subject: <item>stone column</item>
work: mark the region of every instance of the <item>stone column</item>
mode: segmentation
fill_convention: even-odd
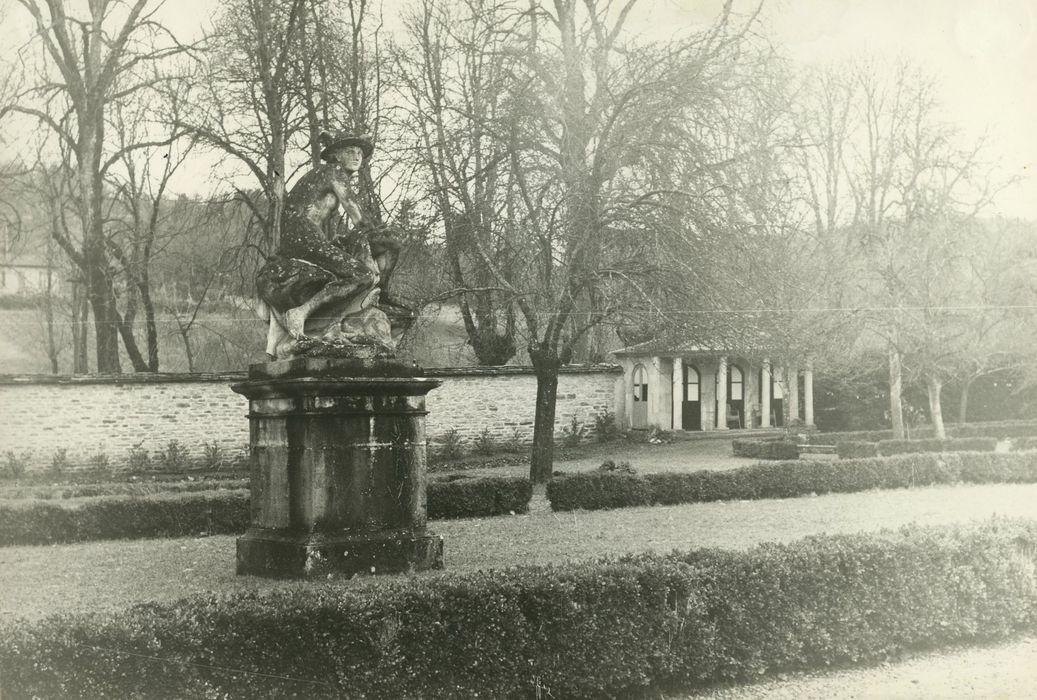
[[[804,394],[804,423],[809,426],[814,426],[813,384],[813,380],[812,365],[808,365],[804,370],[803,374]]]
[[[392,361],[321,358],[299,358],[250,366],[248,380],[231,387],[250,400],[251,527],[237,542],[237,573],[276,577],[315,578],[332,574],[380,573],[442,568],[443,539],[426,530],[426,471],[425,394],[441,382],[423,377],[420,368]]]
[[[663,357],[653,356],[648,368],[650,380],[648,412],[648,420],[649,426],[656,427],[662,430],[666,429],[666,424],[670,422],[665,414],[669,413],[671,400],[665,393],[670,390],[669,373],[664,371]]]
[[[770,363],[767,359],[762,362],[761,375],[760,399],[761,405],[761,427],[771,427],[771,372]]]
[[[797,366],[790,366],[786,368],[787,394],[785,398],[789,403],[788,405],[789,421],[800,419],[799,402],[799,393],[798,389],[799,381],[799,371]]]
[[[673,359],[672,380],[672,430],[679,430],[683,429],[682,422],[683,398],[684,389],[683,376],[683,359],[678,357]]]
[[[716,428],[720,430],[724,430],[728,429],[727,420],[727,376],[728,366],[726,357],[720,357],[718,362],[716,388]]]
[[[635,361],[625,370],[624,383],[624,393],[625,419],[624,426],[629,429],[633,428],[632,424],[633,410],[634,372],[638,363]]]

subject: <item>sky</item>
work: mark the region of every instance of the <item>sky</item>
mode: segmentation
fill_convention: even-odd
[[[1000,163],[1003,175],[1021,177],[1020,183],[1001,193],[994,210],[1007,215],[1037,219],[1037,0],[765,0],[762,16],[764,32],[793,59],[806,65],[853,59],[862,56],[904,56],[918,62],[938,77],[948,119],[958,124],[969,138],[987,135],[990,155]],[[724,0],[641,0],[630,18],[632,30],[649,38],[660,38],[706,24],[718,14]],[[183,40],[200,34],[206,20],[219,6],[218,0],[168,0],[161,12],[164,20]],[[197,171],[185,173],[180,186],[197,191],[211,165],[197,164]],[[25,12],[10,0],[0,0],[6,6],[8,22]],[[734,0],[734,11],[750,12],[757,0]],[[404,3],[400,0],[385,0],[385,15]],[[391,29],[395,18],[387,15],[386,24]]]

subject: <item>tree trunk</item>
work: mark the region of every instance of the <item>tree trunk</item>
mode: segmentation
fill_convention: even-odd
[[[116,316],[115,301],[108,282],[105,258],[96,256],[96,252],[88,250],[95,246],[89,246],[85,259],[87,264],[87,295],[94,318],[97,373],[119,373],[121,369],[119,360],[118,323]]]
[[[961,388],[961,392],[959,400],[958,423],[964,425],[967,421],[967,416],[969,392],[973,379],[970,378],[963,381]]]
[[[934,437],[941,440],[946,439],[946,435],[945,428],[942,416],[942,411],[940,399],[942,387],[942,380],[931,374],[926,377],[931,421],[934,429]]]
[[[140,286],[141,301],[145,313],[147,361],[147,371],[154,373],[158,372],[159,366],[159,349],[155,307],[150,292],[150,275],[146,264],[141,275],[142,282]]]
[[[87,330],[88,309],[84,292],[80,281],[72,281],[72,297],[71,324],[73,348],[73,374],[84,374],[88,372]]]
[[[902,371],[900,353],[895,349],[889,349],[889,358],[890,416],[894,439],[904,439],[905,435],[904,426],[902,398]]]
[[[97,372],[102,373],[120,373],[120,367],[116,306],[111,284],[104,234],[103,189],[100,173],[103,132],[103,118],[90,113],[93,123],[80,125],[81,140],[77,150],[78,172],[81,221],[84,228],[82,264],[87,295],[94,317]]]
[[[556,351],[547,351],[530,349],[529,353],[534,367],[537,380],[537,391],[535,411],[533,441],[530,468],[530,480],[535,484],[542,484],[550,480],[553,469],[554,433],[558,379],[560,362]]]
[[[59,374],[58,348],[56,344],[54,328],[54,316],[53,271],[51,267],[51,252],[50,239],[48,239],[47,248],[47,272],[46,291],[44,299],[44,310],[46,329],[46,336],[47,352],[51,367],[52,374]]]

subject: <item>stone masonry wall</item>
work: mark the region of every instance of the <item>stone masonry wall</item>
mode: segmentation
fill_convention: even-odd
[[[59,452],[63,449],[72,468],[88,468],[90,458],[103,453],[113,467],[125,466],[131,449],[138,448],[155,455],[175,440],[194,458],[201,458],[205,445],[216,444],[227,457],[241,454],[248,443],[247,401],[227,386],[245,378],[243,373],[216,375],[122,375],[118,377],[0,376],[0,472],[4,472],[10,453],[32,471],[46,470]],[[444,382],[427,396],[427,432],[432,443],[452,429],[467,443],[486,431],[497,440],[531,440],[537,380],[529,367],[459,369],[428,369],[426,374]],[[591,438],[597,415],[616,411],[615,398],[622,371],[612,365],[562,369],[559,380],[555,435],[561,436],[574,417]]]

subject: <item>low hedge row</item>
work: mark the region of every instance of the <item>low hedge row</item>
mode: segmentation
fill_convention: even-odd
[[[1037,449],[1037,437],[1031,437],[1027,438],[1017,438],[1012,441],[1012,450],[1032,450]]]
[[[1004,438],[1037,436],[1037,420],[1007,420],[960,424],[946,424],[946,432],[949,437],[960,438],[985,437]],[[810,444],[823,444],[836,445],[841,442],[876,442],[893,439],[893,431],[889,429],[865,431],[823,432],[808,433],[807,439]],[[933,437],[933,430],[930,425],[911,429],[911,439],[928,439]]]
[[[249,478],[232,478],[230,479],[211,479],[188,481],[99,482],[79,484],[31,485],[18,485],[0,486],[0,499],[34,499],[49,500],[105,496],[143,496],[159,494],[198,492],[226,489],[249,489]]]
[[[879,453],[884,456],[924,452],[938,452],[993,451],[996,447],[998,439],[993,437],[973,437],[967,438],[904,440],[880,440],[877,445]]]
[[[732,443],[732,449],[735,456],[769,460],[793,460],[799,458],[799,453],[795,444],[778,439],[734,439]]]
[[[1001,439],[1008,438],[1037,436],[1037,420],[1016,420],[1014,421],[1006,421],[960,424],[953,424],[948,427],[949,434],[957,438],[974,437],[993,437]]]
[[[0,501],[0,546],[46,544],[107,539],[186,536],[201,534],[231,534],[245,532],[250,522],[248,490],[221,490],[194,493],[162,494],[146,497],[114,496],[67,501],[34,500]],[[452,482],[431,482],[427,489],[428,517],[438,519],[489,516],[527,511],[532,489],[530,482],[523,478],[487,478]]]
[[[929,452],[957,452],[992,451],[996,448],[998,439],[989,437],[975,437],[969,438],[898,440],[883,440],[876,442],[849,441],[836,444],[836,452],[841,459],[896,455]]]
[[[525,477],[489,477],[451,481],[430,481],[427,487],[427,510],[429,519],[438,519],[482,517],[514,513],[526,513],[532,494],[532,483]]]
[[[844,441],[836,444],[836,454],[841,459],[848,459],[878,457],[879,455],[877,442],[856,441]]]
[[[811,460],[765,463],[724,471],[701,471],[689,473],[660,473],[640,475],[600,473],[581,473],[554,479],[547,484],[547,496],[554,510],[590,510],[659,504],[664,505],[713,501],[795,497],[810,494],[857,492],[872,489],[902,488],[963,482],[974,483],[1037,483],[1037,451],[1012,453],[958,453],[946,454],[924,453],[891,457],[821,461]]]
[[[250,522],[248,490],[225,490],[182,494],[163,494],[142,498],[126,496],[112,496],[69,501],[32,500],[0,502],[0,546],[46,544],[107,539],[186,536],[202,534],[228,534],[244,532]]]
[[[999,520],[963,528],[907,528],[894,533],[813,537],[795,543],[762,545],[745,552],[706,550],[564,566],[518,568],[400,579],[361,588],[330,585],[143,604],[122,612],[62,615],[36,622],[6,623],[0,635],[0,693],[5,697],[145,697],[198,698],[628,697],[792,670],[875,662],[909,650],[1003,638],[1037,627],[1037,590],[1033,575],[1037,522]]]

